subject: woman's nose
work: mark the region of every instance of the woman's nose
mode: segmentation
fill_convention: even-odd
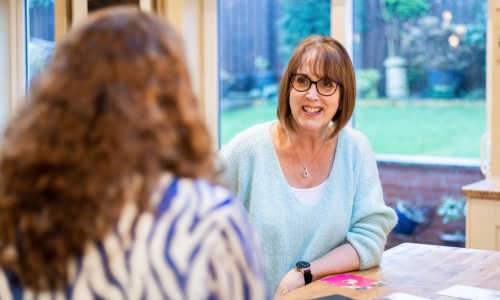
[[[313,83],[309,89],[307,95],[306,93],[306,97],[310,100],[315,100],[319,99],[316,83]]]

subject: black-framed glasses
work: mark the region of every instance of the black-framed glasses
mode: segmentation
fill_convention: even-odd
[[[326,78],[323,78],[317,81],[312,81],[307,75],[303,74],[291,74],[290,77],[292,87],[296,90],[300,92],[306,92],[310,88],[312,84],[315,84],[317,90],[320,95],[326,96],[330,96],[334,94],[339,86],[343,86],[340,82]]]

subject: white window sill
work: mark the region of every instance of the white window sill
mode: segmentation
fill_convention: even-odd
[[[436,156],[416,155],[390,154],[375,154],[375,158],[377,162],[388,163],[396,163],[414,165],[428,165],[451,166],[474,167],[480,168],[480,159],[474,158],[443,157]]]

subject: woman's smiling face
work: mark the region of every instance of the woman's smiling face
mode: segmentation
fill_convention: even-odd
[[[338,87],[333,95],[328,96],[324,96],[318,93],[316,84],[311,84],[310,88],[304,92],[300,92],[292,87],[290,91],[290,106],[294,120],[298,127],[298,129],[309,130],[320,130],[325,128],[333,118],[338,111],[340,98],[340,92]],[[314,53],[309,55],[305,59],[298,71],[295,73],[307,75],[312,81],[317,81],[323,78],[317,76],[321,74],[314,74],[310,68],[309,60]]]

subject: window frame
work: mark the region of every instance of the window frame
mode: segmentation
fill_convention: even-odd
[[[488,0],[488,9],[487,50],[487,84],[486,111],[487,116],[486,127],[486,133],[498,132],[492,134],[492,141],[486,145],[487,158],[490,162],[491,166],[492,174],[500,175],[500,156],[494,157],[488,154],[500,152],[500,88],[492,89],[493,78],[500,78],[500,66],[495,68],[493,61],[499,66],[500,60],[493,60],[493,56],[494,46],[492,42],[493,30],[493,23],[497,24],[496,27],[500,36],[500,7],[494,9],[494,0]],[[343,43],[350,56],[353,57],[353,0],[331,0],[331,36]],[[207,122],[213,122],[210,127],[212,135],[219,137],[220,131],[220,125],[219,118],[215,121],[207,119]],[[470,159],[464,159],[462,162],[459,158],[451,160],[449,163],[456,165],[470,165]],[[420,163],[427,158],[423,156],[416,159],[414,155],[408,159],[408,163]],[[219,100],[217,97],[216,103],[207,103],[204,105],[217,106],[218,112]],[[393,159],[399,161],[404,159],[401,154]],[[494,106],[492,99],[499,99]],[[383,161],[391,159],[384,155]],[[348,125],[352,127],[352,118]],[[498,120],[494,125],[493,120]]]
[[[331,13],[330,24],[331,36],[333,37],[343,44],[351,57],[352,57],[353,46],[352,31],[352,14],[353,0],[330,0],[330,15]],[[216,69],[204,74],[204,76],[212,76],[216,73],[217,83],[216,91],[207,91],[210,93],[205,96],[205,107],[210,109],[205,111],[206,121],[211,134],[215,140],[217,150],[219,150],[221,145],[219,143],[220,128],[219,89],[219,66],[217,61]],[[205,40],[210,41],[210,38],[216,38],[217,49],[214,49],[218,52],[205,54],[207,56],[206,60],[210,61],[211,58],[214,61],[219,59],[218,46],[219,42],[218,35],[209,32],[204,32]],[[352,127],[352,117],[346,126]],[[217,2],[217,0],[211,0],[207,2]],[[218,4],[217,9],[215,12],[216,15],[218,11]],[[213,80],[210,84],[216,84]],[[216,21],[218,25],[218,15]],[[336,20],[340,20],[339,24]]]
[[[28,13],[26,7],[27,0],[10,0],[9,5],[9,46],[10,78],[9,103],[10,109],[9,114],[11,119],[15,116],[22,103],[24,97],[27,90],[27,44],[27,28],[26,24]],[[70,0],[54,0],[55,20],[55,36],[56,42],[65,34],[69,23],[69,16],[68,9],[71,5]]]
[[[87,0],[72,0],[71,14],[71,18],[72,24],[75,24],[85,19],[88,15],[88,11]],[[157,1],[158,2],[162,0],[141,0],[139,1],[140,5],[140,8],[145,11],[150,12],[154,11],[154,7]]]
[[[25,12],[25,0],[21,1],[15,0],[10,0],[9,7],[9,19],[10,33],[9,38],[10,72],[10,119],[16,114],[26,90],[26,43],[25,20],[26,13]]]
[[[219,34],[218,15],[218,0],[158,0],[157,6],[159,14],[161,15],[180,32],[184,40],[186,51],[186,56],[194,90],[196,96],[199,100],[201,115],[207,125],[212,141],[212,147],[214,151],[218,151],[219,147],[219,51],[218,38]]]
[[[486,133],[491,134],[491,140],[485,144],[487,159],[489,162],[490,172],[490,176],[500,176],[500,155],[491,155],[494,153],[500,153],[500,86],[493,84],[495,79],[500,79],[500,48],[495,45],[500,36],[500,6],[497,1],[492,0],[488,0],[487,36],[486,73],[486,112],[487,116]]]
[[[141,7],[147,10],[154,9],[183,34],[187,50],[187,59],[190,64],[190,71],[193,78],[193,85],[200,102],[200,108],[214,142],[214,149],[218,149],[219,141],[219,68],[218,37],[219,32],[218,23],[218,0],[141,0]],[[500,9],[494,0],[488,0],[487,53],[487,85],[486,110],[487,116],[486,131],[492,135],[491,142],[486,145],[487,153],[500,153],[500,86],[493,86],[493,78],[500,78],[500,59],[495,59],[500,51],[493,42],[500,34]],[[25,1],[9,0],[9,41],[8,41],[10,68],[9,101],[11,118],[16,114],[26,90],[26,62]],[[352,0],[331,0],[331,29],[332,35],[344,44],[351,55],[352,53],[352,23]],[[76,22],[86,16],[86,6],[83,6],[84,0],[55,0],[55,30],[56,42],[64,35],[72,22]],[[500,156],[491,155],[490,161],[492,176],[500,176]],[[196,26],[188,27],[188,20],[196,20]],[[338,20],[343,20],[340,27]],[[187,29],[191,30],[188,35]]]

